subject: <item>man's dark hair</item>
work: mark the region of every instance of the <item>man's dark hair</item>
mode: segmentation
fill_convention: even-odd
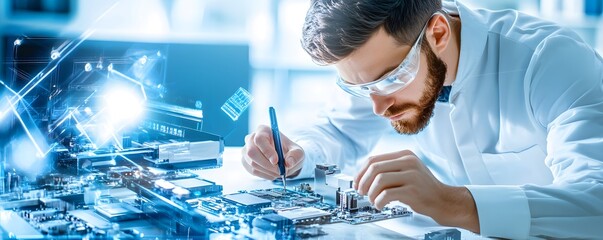
[[[376,32],[379,27],[383,27],[388,34],[392,36],[401,44],[411,45],[416,39],[425,24],[433,14],[442,8],[441,0],[312,0],[311,6],[308,10],[303,28],[302,46],[317,64],[333,64],[346,57],[362,45]]]

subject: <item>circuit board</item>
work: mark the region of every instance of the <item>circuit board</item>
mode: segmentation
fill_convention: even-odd
[[[228,238],[275,239],[289,239],[312,238],[328,234],[320,229],[323,224],[345,223],[354,225],[412,215],[404,206],[391,205],[380,211],[371,206],[364,197],[358,195],[353,191],[337,191],[333,193],[339,199],[339,204],[330,204],[324,201],[324,196],[316,193],[309,184],[305,183],[285,191],[281,188],[261,189],[226,194],[222,194],[222,186],[186,171],[175,172],[157,175],[122,167],[108,171],[111,173],[121,172],[121,176],[96,174],[85,178],[73,178],[54,175],[55,180],[59,185],[70,186],[71,193],[60,189],[49,191],[34,190],[20,196],[21,200],[0,201],[1,214],[0,229],[5,231],[3,238],[102,239],[117,236],[124,238],[140,239],[148,237],[161,238],[183,237],[197,239],[207,239],[216,234]]]
[[[228,232],[232,229],[239,229],[231,233],[253,238],[257,237],[257,231],[250,231],[259,228],[260,232],[273,234],[278,239],[317,237],[324,234],[317,225],[339,223],[360,224],[412,215],[405,207],[398,205],[391,205],[380,211],[368,205],[359,209],[348,209],[323,202],[323,197],[312,191],[308,184],[301,185],[285,192],[282,188],[262,189],[247,191],[241,191],[237,193],[211,197],[192,199],[185,201],[190,207],[212,215],[212,225],[215,232]],[[232,225],[234,219],[237,225]]]
[[[411,213],[401,206],[391,206],[381,211],[377,210],[370,206],[354,211],[331,205],[323,202],[321,196],[311,192],[301,192],[297,186],[294,190],[288,190],[285,193],[282,188],[267,189],[247,191],[243,191],[238,193],[217,197],[203,198],[193,201],[189,201],[192,206],[214,214],[218,216],[240,216],[246,214],[277,214],[292,220],[296,224],[300,225],[317,224],[325,224],[343,222],[351,224],[360,224],[398,217],[407,216]]]

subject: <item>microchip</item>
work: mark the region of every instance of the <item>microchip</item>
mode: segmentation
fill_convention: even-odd
[[[59,211],[55,209],[46,209],[44,210],[32,211],[27,214],[25,215],[27,215],[29,219],[33,220],[37,218],[44,217],[50,218],[54,218],[55,214]]]
[[[187,178],[185,179],[172,180],[168,182],[174,185],[185,189],[189,191],[192,196],[197,197],[204,196],[208,194],[219,193],[222,191],[222,185],[217,185],[213,182],[202,179],[194,178]]]
[[[252,223],[253,227],[254,227],[269,231],[278,231],[285,232],[287,228],[291,227],[294,223],[289,219],[284,217],[276,214],[265,214],[267,215],[260,216],[253,219]]]
[[[308,203],[314,203],[319,201],[320,199],[315,198],[311,198],[305,197],[298,200]]]
[[[264,199],[253,195],[248,193],[239,193],[233,194],[223,196],[224,201],[233,204],[237,206],[237,213],[247,213],[260,212],[262,208],[270,207],[272,203],[270,200]]]
[[[261,190],[257,191],[253,191],[248,193],[259,197],[275,200],[273,199],[275,199],[283,197],[283,193],[271,191],[269,190]]]
[[[200,188],[214,185],[213,183],[203,180],[195,178],[189,178],[185,179],[173,180],[170,182],[177,186],[188,189]]]
[[[232,194],[224,196],[223,199],[229,202],[249,207],[256,207],[261,205],[263,207],[268,207],[271,205],[271,201],[246,193],[238,193],[236,194]]]
[[[126,203],[120,202],[122,203],[113,203],[101,205],[94,206],[94,209],[102,216],[111,221],[121,221],[135,219],[139,217],[142,213],[142,211]]]
[[[59,220],[55,220],[47,221],[42,223],[38,226],[43,233],[46,233],[52,235],[56,235],[63,234],[67,232],[71,223],[71,222],[61,219]]]
[[[265,194],[272,197],[277,198],[279,198],[283,196],[283,193],[279,192],[267,191],[265,191]]]
[[[331,213],[312,207],[305,207],[303,208],[298,208],[289,210],[279,211],[278,214],[279,215],[289,219],[295,222],[295,224],[305,225],[308,224],[321,224],[328,223],[331,218]]]

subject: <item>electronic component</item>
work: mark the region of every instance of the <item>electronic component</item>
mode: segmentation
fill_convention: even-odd
[[[274,191],[271,189],[267,189],[263,190],[255,190],[248,193],[258,197],[271,200],[275,200],[283,198],[283,197],[285,194],[286,193],[282,191],[282,188],[281,191]]]
[[[342,191],[352,188],[353,179],[349,176],[342,174],[340,169],[336,165],[330,164],[317,164],[315,170],[315,177],[314,184],[316,193],[323,196],[325,202],[331,204],[336,205],[338,200],[336,195],[334,193],[339,190]]]
[[[42,234],[31,225],[17,213],[13,211],[5,210],[0,210],[0,226],[0,231],[4,231],[12,233],[15,238],[23,239],[28,238],[41,238]]]
[[[138,133],[139,136],[137,141],[141,143],[144,147],[152,150],[151,152],[144,155],[143,159],[146,160],[145,164],[151,163],[152,166],[169,169],[195,168],[199,169],[206,168],[214,168],[222,165],[222,154],[224,150],[224,143],[222,138],[216,135],[204,132],[190,130],[166,123],[147,122],[142,123],[146,129],[145,133]],[[141,136],[146,136],[147,131],[162,136],[171,136],[150,140]],[[182,139],[180,135],[187,136],[184,140],[173,140],[175,139]]]
[[[128,204],[124,203],[111,203],[107,204],[94,206],[94,209],[102,216],[109,220],[114,222],[135,219],[139,218],[142,213],[142,211]]]
[[[83,222],[88,226],[91,228],[96,229],[103,230],[107,230],[111,228],[111,223],[104,218],[95,213],[91,210],[73,210],[75,211],[70,211],[70,218],[77,219],[81,220]]]
[[[163,179],[160,179],[154,182],[154,187],[164,194],[170,194],[172,191],[176,186],[172,183]]]
[[[461,233],[459,230],[455,229],[443,229],[441,230],[435,231],[425,234],[424,239],[427,240],[460,240],[461,238]]]
[[[184,179],[173,180],[169,181],[175,186],[180,187],[189,191],[192,196],[196,197],[200,197],[215,193],[220,193],[222,190],[222,186],[210,181],[204,179],[192,178],[188,178]]]
[[[272,203],[270,200],[265,199],[252,195],[248,193],[239,193],[235,194],[232,194],[221,197],[226,201],[230,203],[235,204],[239,207],[238,212],[241,213],[259,212],[263,208],[270,207]]]
[[[59,210],[53,209],[44,209],[46,210],[42,210],[32,211],[24,214],[28,219],[33,220],[41,220],[52,219],[58,211]]]
[[[253,227],[256,227],[261,228],[266,230],[273,229],[282,229],[293,226],[293,221],[290,219],[280,215],[274,214],[267,214],[262,216],[254,218],[253,221]]]
[[[42,233],[44,233],[52,235],[57,235],[66,233],[69,229],[69,227],[71,224],[71,222],[64,220],[60,219],[62,220],[53,220],[41,223],[39,227]]]
[[[317,224],[322,224],[329,223],[332,215],[328,212],[312,207],[306,207],[302,208],[297,208],[280,211],[277,214],[291,220],[296,224],[304,225]]]
[[[158,142],[148,143],[148,145],[157,148],[158,154],[158,159],[154,162],[163,164],[168,163],[178,163],[218,158],[221,156],[220,147],[221,142],[215,141],[202,141],[198,142],[178,142],[160,143]]]
[[[134,170],[128,167],[124,166],[120,166],[116,167],[112,167],[108,169],[107,175],[109,179],[118,179],[122,177],[133,177],[134,175]]]
[[[371,209],[371,204],[367,197],[358,194],[354,189],[348,189],[343,191],[337,191],[338,203],[341,210],[344,211],[350,211],[352,212],[360,210]]]
[[[252,222],[253,229],[259,229],[262,231],[274,233],[274,237],[277,239],[284,239],[291,238],[291,236],[295,236],[293,224],[293,221],[285,217],[275,214],[267,214],[254,218]]]
[[[221,185],[218,185],[213,182],[207,180],[196,178],[184,178],[180,179],[172,180],[168,181],[163,179],[156,180],[153,184],[155,189],[165,196],[173,196],[179,199],[197,198],[220,193],[223,189]]]
[[[188,190],[184,188],[180,187],[174,187],[176,188],[172,189],[172,195],[177,198],[179,199],[183,199],[190,198],[191,196],[191,192]]]

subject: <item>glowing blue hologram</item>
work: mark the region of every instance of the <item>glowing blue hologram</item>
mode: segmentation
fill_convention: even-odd
[[[156,55],[159,57],[161,57],[162,56],[161,51],[157,51]]]
[[[102,60],[98,62],[96,66],[97,69],[102,70],[103,68],[103,64]]]
[[[60,56],[61,55],[59,51],[55,49],[54,48],[51,52],[51,59],[54,60],[58,59]]]
[[[221,110],[225,112],[233,121],[237,121],[240,116],[249,106],[253,98],[250,93],[246,90],[240,87],[226,102],[222,105]]]
[[[32,151],[32,149],[35,149],[34,143],[25,136],[21,136],[16,138],[7,145],[8,148],[12,149],[12,152],[19,153],[8,157],[9,162],[14,163],[13,167],[28,177],[33,178],[37,175],[47,170],[48,166],[46,163],[44,158],[45,154],[44,152]],[[40,134],[39,138],[43,137]]]
[[[62,56],[58,51],[54,50],[51,52],[51,58],[53,57],[53,52],[59,53],[54,55],[57,58],[62,57],[57,61],[52,61],[24,86],[9,100],[9,104],[16,104],[23,99],[24,95],[25,96],[41,83],[45,78],[57,68],[59,62],[67,56],[83,42],[91,36],[94,30],[88,30],[82,34],[77,42],[68,42],[63,45],[63,52],[66,53]]]
[[[160,62],[163,57],[160,56],[159,52],[151,51],[145,50],[147,51],[138,50],[140,51],[134,51],[130,53],[131,57],[137,60],[132,64],[128,72],[135,79],[142,81],[145,85],[149,86],[153,86],[156,84],[151,83],[149,78],[153,73],[156,66]]]
[[[195,102],[195,108],[199,109],[203,109],[203,105],[202,101],[198,100]]]
[[[84,70],[86,71],[84,72],[88,72],[92,71],[92,67],[90,63],[86,63],[85,66]]]
[[[82,135],[84,135],[89,142],[96,148],[95,144],[90,137],[85,128],[76,117],[72,114],[71,116],[70,114],[70,118],[74,120],[76,124],[75,125],[76,129],[78,129]]]
[[[107,68],[109,72],[113,71],[114,65],[113,67],[113,63],[110,63],[108,67]]]
[[[138,60],[140,64],[145,65],[147,63],[148,59],[149,58],[145,55],[143,56]]]
[[[30,129],[26,123],[24,121],[20,114],[12,103],[11,104],[9,98],[5,99],[9,101],[9,106],[12,111],[12,112],[16,118],[23,128],[23,129],[33,145],[37,151],[35,156],[44,156],[46,151],[42,150],[42,146],[38,143],[37,139],[39,139],[42,135],[38,133],[39,129],[33,127],[31,132]],[[38,135],[38,137],[34,137],[34,134]]]
[[[145,101],[147,100],[147,97],[146,92],[144,86],[141,82],[134,79],[118,71],[114,70],[109,70],[109,72],[111,77],[111,74],[122,79],[129,81],[139,86],[141,90],[141,92]]]
[[[24,76],[28,78],[25,85],[21,87],[16,92],[0,81],[1,85],[5,87],[13,95],[0,98],[0,119],[9,115],[14,115],[14,120],[16,127],[20,126],[23,130],[24,137],[11,136],[5,139],[4,135],[0,137],[3,147],[7,146],[12,148],[16,158],[13,162],[26,164],[19,167],[26,168],[46,165],[34,160],[42,160],[58,143],[49,144],[45,141],[50,138],[63,134],[63,132],[54,133],[50,126],[57,123],[50,124],[48,129],[42,130],[35,121],[39,114],[36,109],[28,103],[25,97],[30,93],[39,94],[36,88],[45,86],[40,84],[59,67],[57,66],[95,32],[94,27],[87,30],[76,39],[63,42],[56,48],[51,48],[49,57],[51,61],[36,74]],[[75,127],[94,145],[85,129],[95,125],[102,130],[98,132],[107,132],[106,127],[98,123],[95,119],[100,117],[103,109],[97,110],[95,107],[94,112],[88,106],[82,111],[91,116],[82,116],[77,109],[85,105],[74,104],[70,98],[63,98],[58,105],[55,94],[48,97],[49,102],[57,106],[56,112],[66,111],[67,116],[59,121],[57,127],[67,120],[75,122]],[[29,43],[30,39],[26,36],[13,40],[14,50]],[[84,70],[90,72],[94,71],[90,63],[86,63]],[[118,4],[115,4],[97,19],[96,23]],[[102,61],[98,63],[97,68],[103,69]],[[53,84],[52,89],[64,87]],[[134,91],[139,88],[145,91],[138,83]],[[7,145],[4,140],[12,139]],[[83,101],[86,105],[90,97]],[[115,140],[115,132],[110,133]],[[91,77],[90,73],[84,76]],[[136,109],[131,112],[137,113]],[[138,108],[135,104],[133,108]],[[95,91],[89,96],[94,95]],[[66,135],[71,134],[67,131]],[[144,96],[144,92],[140,95]]]

